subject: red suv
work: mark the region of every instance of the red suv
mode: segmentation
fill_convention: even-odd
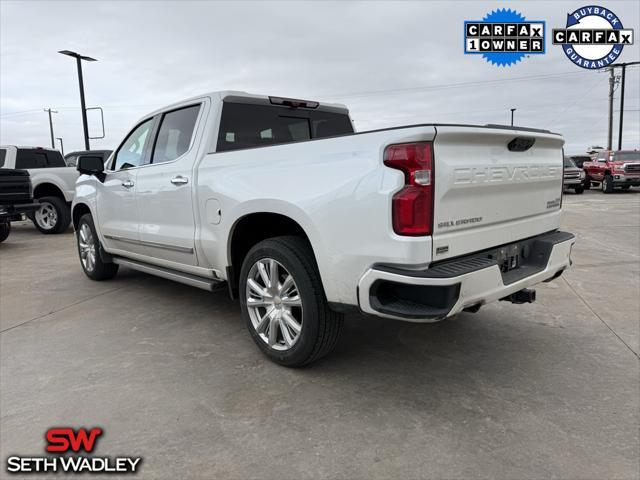
[[[600,182],[603,193],[611,193],[615,188],[620,187],[624,189],[628,189],[632,186],[640,186],[640,151],[636,150],[623,150],[617,151],[603,150],[598,153],[597,159],[588,162],[584,162],[583,167],[585,174],[585,189],[590,188],[592,182]]]

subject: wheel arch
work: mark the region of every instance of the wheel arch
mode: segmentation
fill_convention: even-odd
[[[61,188],[55,184],[47,181],[36,185],[34,188],[33,195],[35,199],[41,198],[47,196],[52,196],[60,198],[64,201],[67,201],[63,192]]]
[[[91,213],[91,211],[88,205],[84,203],[79,203],[74,206],[72,212],[72,221],[74,230],[77,230],[78,223],[80,219],[84,214]]]
[[[244,259],[251,248],[258,243],[269,238],[286,235],[293,235],[303,238],[310,248],[318,266],[318,259],[310,237],[299,222],[287,215],[273,212],[253,212],[238,218],[230,230],[227,243],[227,280],[232,298],[236,298],[240,271]]]

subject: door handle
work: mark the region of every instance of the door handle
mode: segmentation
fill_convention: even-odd
[[[134,186],[134,182],[130,180],[125,180],[127,181],[122,182],[122,186],[126,188],[130,188]]]
[[[188,183],[188,178],[179,175],[171,179],[171,183],[175,185],[183,185]]]

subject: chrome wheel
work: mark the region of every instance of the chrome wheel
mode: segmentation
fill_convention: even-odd
[[[49,230],[54,229],[58,221],[58,217],[57,212],[55,208],[51,203],[47,202],[41,202],[41,206],[35,213],[35,220],[39,227],[44,230]]]
[[[94,239],[91,229],[87,223],[83,223],[78,232],[78,243],[81,262],[85,270],[90,272],[94,270],[96,259],[96,251]]]
[[[291,274],[286,270],[282,264],[271,258],[263,258],[254,263],[249,272],[246,287],[246,305],[253,327],[261,340],[275,350],[284,351],[293,347],[300,337],[303,319],[302,312],[302,303],[297,286]]]

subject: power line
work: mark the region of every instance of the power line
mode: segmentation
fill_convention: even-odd
[[[482,85],[487,85],[498,84],[506,82],[513,82],[551,78],[575,75],[583,75],[592,73],[588,71],[572,71],[553,74],[543,74],[510,78],[505,78],[488,80],[484,80],[468,82],[452,83],[411,87],[380,90],[365,92],[357,92],[337,94],[332,94],[316,95],[316,97],[323,98],[350,98],[399,93],[408,93],[425,90],[434,90],[464,87]]]
[[[572,103],[566,106],[555,116],[551,122],[549,122],[549,126],[555,125],[556,121],[568,110],[574,107],[578,102],[584,98],[599,85],[602,83],[603,77],[597,77],[595,82],[582,94],[577,97]]]

